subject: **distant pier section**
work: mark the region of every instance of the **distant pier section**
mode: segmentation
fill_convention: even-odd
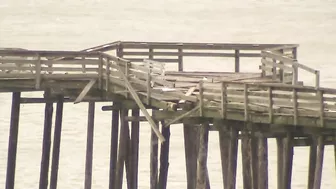
[[[78,51],[34,51],[22,49],[0,49],[0,92],[12,92],[12,97],[6,181],[6,189],[14,189],[16,168],[16,157],[21,103],[45,103],[44,127],[40,173],[39,189],[57,189],[58,168],[62,127],[63,103],[88,103],[87,145],[86,152],[85,177],[82,182],[85,189],[90,189],[92,180],[94,128],[96,102],[106,102],[106,106],[101,107],[102,111],[112,111],[111,134],[109,174],[109,189],[138,188],[139,140],[140,122],[148,122],[151,128],[150,147],[150,189],[165,189],[167,185],[169,165],[176,163],[169,160],[170,142],[170,125],[180,124],[184,133],[184,140],[187,189],[211,189],[211,178],[209,178],[207,165],[209,132],[218,132],[223,184],[223,189],[236,189],[236,174],[243,174],[243,185],[245,189],[268,189],[268,138],[275,138],[277,145],[277,189],[291,189],[293,151],[295,146],[306,146],[310,149],[309,158],[308,183],[304,183],[308,189],[320,189],[325,145],[334,145],[335,169],[336,171],[336,89],[320,87],[320,72],[298,61],[297,54],[298,44],[239,44],[217,43],[176,43],[119,41]],[[215,58],[220,64],[216,72],[188,71],[188,66],[199,58],[206,68]],[[299,78],[299,71],[307,71],[315,81],[312,86],[307,86]],[[40,98],[32,98],[21,97],[22,92],[41,91],[45,94]],[[240,72],[244,62],[253,63],[259,72]],[[238,143],[241,139],[242,170],[237,170]],[[55,123],[52,123],[52,115],[56,114]],[[126,177],[127,185],[123,185],[123,177]],[[177,68],[172,70],[167,67]]]

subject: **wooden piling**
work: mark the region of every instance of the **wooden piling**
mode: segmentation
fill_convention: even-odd
[[[236,177],[237,161],[238,143],[238,131],[234,124],[232,125],[230,129],[230,143],[229,150],[229,154],[228,177],[228,184],[226,188],[231,189],[235,189],[236,187]]]
[[[199,131],[199,137],[200,135],[199,142],[199,148],[197,158],[197,179],[196,188],[199,189],[204,189],[209,188],[208,174],[207,167],[208,144],[209,126],[208,124],[207,124],[202,124]]]
[[[150,150],[150,189],[157,189],[158,170],[158,138],[153,129],[151,129],[151,133]],[[155,125],[158,126],[158,122],[156,121],[155,120]]]
[[[243,183],[244,189],[252,189],[253,187],[252,188],[251,167],[251,147],[250,142],[251,142],[249,133],[247,129],[244,129],[242,132],[241,148],[242,156],[242,165],[243,179]]]
[[[308,189],[313,189],[314,183],[314,179],[315,171],[316,161],[317,149],[316,142],[315,138],[312,137],[312,144],[310,146],[309,162],[308,177]]]
[[[164,121],[161,122],[162,127],[161,131],[163,136],[164,136],[165,140],[166,141],[161,144],[160,161],[160,168],[159,179],[158,188],[162,189],[166,189],[167,185],[167,181],[169,164],[169,155],[170,137],[170,126],[165,127]]]
[[[55,117],[54,139],[53,144],[52,161],[51,170],[50,185],[50,189],[56,189],[57,187],[58,174],[59,160],[60,149],[61,137],[62,126],[63,112],[63,107],[64,99],[62,95],[59,95],[57,98],[56,119]]]
[[[252,181],[252,185],[254,189],[257,189],[258,187],[259,174],[258,157],[258,141],[256,136],[255,135],[255,127],[256,126],[252,125],[251,138],[250,137],[251,143],[250,141],[251,149],[251,163]]]
[[[197,167],[197,158],[199,142],[198,131],[199,133],[197,126],[190,125],[188,124],[184,124],[183,129],[184,127],[184,135],[185,155],[186,167],[187,185],[187,189],[195,189],[196,187]]]
[[[321,185],[322,173],[323,164],[324,152],[324,138],[321,134],[318,138],[317,145],[317,155],[316,159],[315,174],[314,185],[313,189],[320,189]]]
[[[50,97],[50,90],[46,90],[44,94],[44,97],[46,101],[45,108],[44,126],[42,150],[41,164],[40,173],[40,177],[39,188],[42,189],[47,189],[48,185],[49,165],[50,155],[51,137],[52,121],[53,107],[53,103],[49,101]]]
[[[127,152],[127,141],[126,137],[128,136],[126,132],[128,132],[128,128],[127,122],[125,119],[125,118],[128,114],[128,110],[124,109],[121,109],[120,112],[120,135],[119,139],[118,156],[116,168],[115,183],[115,189],[119,189],[122,188],[123,180],[123,176],[124,166],[126,158]]]
[[[258,144],[259,148],[258,153],[258,175],[258,189],[268,189],[268,145],[267,138],[263,137],[259,137],[258,140]]]
[[[12,104],[11,109],[10,128],[9,134],[8,149],[7,164],[6,181],[6,189],[14,189],[15,177],[16,163],[17,145],[18,139],[19,123],[20,105],[20,101],[21,93],[19,92],[13,92],[12,95]]]
[[[218,128],[220,149],[221,158],[222,172],[223,188],[227,188],[227,186],[228,180],[227,182],[228,168],[229,150],[230,138],[229,140],[228,134],[228,130],[226,125],[220,123],[220,122],[216,122],[214,123],[218,124]]]
[[[283,171],[283,188],[291,188],[292,172],[293,154],[293,146],[292,142],[293,138],[290,132],[288,132],[286,138],[282,139],[284,140],[284,151],[283,156],[284,154]]]
[[[132,189],[137,189],[138,187],[138,170],[139,152],[139,125],[140,127],[139,121],[132,121],[131,126],[131,139],[130,143],[131,147],[131,163],[130,161],[131,167],[130,184]],[[139,109],[133,109],[132,112],[132,116],[134,117],[138,117],[140,116],[140,112]]]
[[[92,183],[92,167],[93,153],[93,149],[94,131],[94,122],[95,106],[95,102],[89,102],[88,111],[88,118],[87,135],[86,154],[85,174],[85,178],[84,189],[91,189]]]
[[[282,189],[283,187],[283,166],[284,156],[283,151],[284,153],[283,142],[283,138],[279,137],[277,139],[276,137],[277,149],[277,187],[278,189]]]
[[[118,139],[119,121],[119,111],[121,110],[113,110],[112,113],[111,137],[110,150],[110,161],[109,180],[109,189],[113,189],[115,184],[115,178],[117,170],[116,169],[117,160],[118,148]]]

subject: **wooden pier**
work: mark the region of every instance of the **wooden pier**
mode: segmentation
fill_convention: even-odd
[[[90,189],[92,180],[94,129],[94,118],[95,102],[106,102],[106,106],[101,107],[102,111],[112,111],[109,184],[109,189],[129,188],[138,189],[139,140],[140,122],[148,122],[151,127],[150,148],[150,189],[166,189],[169,164],[175,164],[169,160],[170,125],[179,124],[183,127],[186,165],[187,189],[204,189],[211,188],[211,179],[208,174],[207,161],[209,131],[218,131],[224,189],[236,189],[236,175],[242,173],[244,189],[268,189],[268,138],[277,138],[277,188],[284,189],[291,188],[293,152],[295,146],[306,146],[310,148],[307,189],[317,189],[321,188],[322,171],[325,145],[333,145],[335,149],[335,166],[336,164],[336,89],[320,87],[320,72],[297,61],[297,44],[228,44],[206,43],[171,43],[119,41],[79,51],[35,51],[20,49],[0,49],[0,92],[12,92],[12,104],[8,145],[8,157],[6,181],[6,189],[15,189],[15,167],[19,125],[20,105],[27,103],[45,103],[44,127],[40,174],[39,189],[57,189],[58,168],[62,130],[63,103],[88,103],[88,118],[84,188]],[[198,58],[203,57],[225,59],[218,72],[188,71],[185,65],[189,57]],[[308,71],[315,80],[314,86],[308,86],[299,80],[299,71]],[[240,72],[245,58],[254,62],[260,72]],[[41,90],[45,95],[41,98],[29,98],[21,97],[21,93]],[[242,170],[237,170],[238,141],[241,140]],[[54,125],[52,121],[54,102],[56,105],[56,116]],[[176,70],[167,70],[170,65],[176,66]],[[124,176],[127,180],[127,185],[122,186]]]

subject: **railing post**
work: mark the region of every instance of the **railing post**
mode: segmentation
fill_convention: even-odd
[[[240,61],[239,54],[239,50],[235,50],[235,72],[240,72]]]
[[[35,66],[36,70],[35,69],[36,74],[35,72],[36,76],[36,80],[35,87],[36,89],[40,89],[41,81],[41,58],[39,54],[37,54],[37,61]]]
[[[248,84],[244,84],[244,113],[245,121],[248,121],[249,119],[248,104]]]
[[[226,119],[227,103],[227,96],[226,92],[227,88],[226,84],[223,81],[221,84],[221,108],[222,118],[225,119]]]
[[[318,88],[320,87],[320,73],[317,69],[315,72],[315,87]]]
[[[280,82],[282,82],[283,84],[284,80],[284,72],[282,68],[279,68],[279,74]],[[279,51],[282,57],[283,53],[284,55],[284,50],[282,49],[279,50]],[[283,65],[284,63],[281,61],[278,63]]]
[[[203,82],[202,79],[199,83],[199,98],[200,110],[199,108],[200,112],[200,116],[203,116],[203,111],[204,103],[203,99],[204,101],[203,93],[203,89],[204,91],[203,86]]]
[[[320,125],[322,127],[324,127],[324,104],[323,95],[323,91],[319,89],[317,91],[317,96],[319,100],[319,109]]]
[[[297,60],[297,47],[294,47],[292,51],[293,57],[293,59]]]
[[[293,67],[293,78],[292,83],[295,85],[297,85],[298,81],[298,67],[296,63],[297,62],[293,62],[292,69]]]
[[[105,64],[106,70],[106,92],[108,93],[109,92],[110,78],[110,66],[109,59],[110,58],[106,57],[106,66]]]
[[[146,63],[148,64],[147,81],[147,104],[150,105],[151,89],[151,73],[152,69],[151,64],[150,62]]]
[[[273,92],[272,87],[269,87],[268,90],[268,102],[269,100],[268,104],[269,102],[268,107],[269,119],[269,123],[272,124],[273,122]]]
[[[98,76],[99,80],[98,78],[98,83],[99,89],[102,89],[103,85],[103,62],[102,55],[99,55],[98,71]]]
[[[178,48],[178,71],[183,71],[184,70],[183,67],[183,54],[182,56],[183,52],[183,50],[180,46],[180,48]]]

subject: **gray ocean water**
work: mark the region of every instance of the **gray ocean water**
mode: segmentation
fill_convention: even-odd
[[[18,47],[30,49],[69,50],[78,50],[97,45],[118,40],[155,41],[212,42],[273,43],[300,43],[298,55],[300,62],[317,69],[321,70],[321,84],[326,87],[336,87],[335,65],[336,61],[336,0],[326,0],[287,1],[279,0],[237,0],[233,1],[209,0],[129,0],[122,1],[110,0],[0,0],[0,47]],[[83,188],[84,178],[87,104],[66,104],[65,109],[58,186],[63,189]],[[41,147],[44,107],[40,105],[22,105],[20,124],[16,182],[16,189],[34,189],[38,187],[41,152]],[[110,112],[101,112],[99,103],[96,112],[94,150],[93,188],[108,188],[110,118]],[[182,127],[175,124],[172,128],[168,188],[186,188],[186,181]],[[4,188],[5,182],[9,125],[10,103],[10,94],[0,94],[0,188]],[[217,133],[211,132],[209,142],[209,154],[208,165],[211,184],[212,188],[222,188],[221,169]],[[140,153],[139,188],[149,188],[149,125],[141,124]],[[293,174],[293,188],[301,189],[306,188],[308,164],[308,148],[295,148]],[[327,147],[324,160],[322,189],[336,189],[335,166],[332,147]],[[269,188],[276,188],[276,150],[274,141],[270,139],[269,150]],[[187,69],[217,71],[227,71],[227,66],[196,61]],[[241,164],[239,159],[237,187],[242,188]],[[300,78],[308,84],[313,82],[313,78],[303,72]],[[242,65],[242,70],[256,69],[257,65]],[[30,93],[25,96],[41,96],[41,93]]]

